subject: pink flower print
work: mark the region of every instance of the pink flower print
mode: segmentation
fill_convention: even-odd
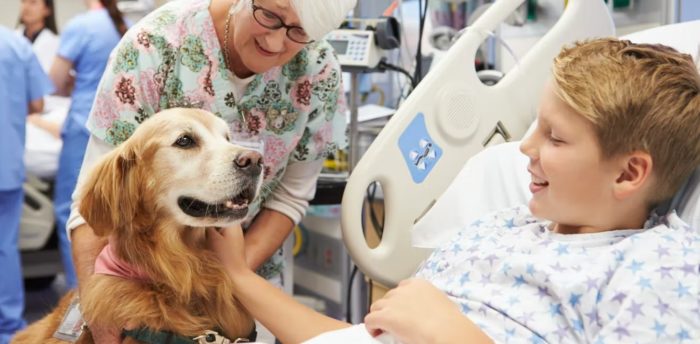
[[[247,126],[248,131],[256,135],[266,128],[265,113],[255,107],[248,112],[245,113],[245,118]]]
[[[274,67],[263,74],[263,82],[267,83],[278,80],[280,76],[282,68],[280,67]]]
[[[107,92],[103,92],[98,95],[92,111],[92,117],[95,125],[98,128],[106,129],[111,127],[113,122],[119,118],[120,107],[118,103],[112,95]]]
[[[158,107],[160,95],[158,86],[155,79],[155,71],[151,69],[140,71],[139,78],[139,87],[137,88],[137,92],[139,95],[139,99],[146,104],[150,105],[152,108],[157,109]]]
[[[118,80],[115,86],[114,93],[123,104],[134,105],[135,101],[135,96],[136,90],[134,86],[134,81],[132,76],[128,75],[123,75],[117,78]]]
[[[339,95],[337,98],[337,113],[341,113],[343,114],[347,112],[348,111],[348,107],[345,95],[343,93],[344,88],[343,85],[342,81],[342,77],[341,77],[340,82],[339,89],[338,91]]]
[[[164,33],[164,36],[168,42],[179,47],[188,35],[190,34],[189,29],[187,24],[183,23],[179,20],[177,22],[169,25],[163,29]]]
[[[282,139],[275,136],[267,136],[265,139],[265,144],[264,163],[266,167],[269,167],[270,171],[273,172],[279,170],[281,162],[285,160],[289,152],[286,142]]]
[[[200,37],[201,37],[203,46],[205,50],[205,54],[208,56],[212,56],[213,51],[220,49],[220,44],[218,40],[218,37],[211,21],[205,21],[203,25]],[[211,60],[219,60],[215,58]]]
[[[295,109],[296,109],[300,112],[307,112],[310,110],[311,100],[311,95],[312,85],[311,81],[309,77],[302,77],[295,83],[291,89],[291,93],[292,103]]]
[[[243,132],[243,123],[241,120],[237,119],[230,119],[225,116],[227,115],[223,115],[224,119],[229,123],[230,130],[234,135],[234,139],[236,134],[237,136],[238,134]]]
[[[142,47],[146,49],[148,49],[151,47],[151,43],[149,37],[148,32],[144,31],[142,31],[138,33],[137,38],[137,43],[138,43],[137,47]]]
[[[206,95],[202,94],[205,98],[208,94],[209,97],[206,97],[212,101],[215,94],[210,73],[212,68],[206,67],[200,71],[198,79],[198,85],[201,85],[202,89]]]
[[[326,122],[323,126],[319,128],[313,136],[313,141],[316,152],[321,153],[325,151],[327,145],[332,139],[333,129],[332,122]]]

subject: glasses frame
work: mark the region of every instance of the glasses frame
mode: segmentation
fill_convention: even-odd
[[[280,16],[273,12],[263,7],[256,5],[253,0],[251,0],[252,11],[252,15],[255,21],[260,25],[265,28],[269,30],[278,30],[284,28],[286,29],[285,35],[292,41],[299,44],[309,44],[314,42],[314,40],[300,41],[295,39],[290,36],[290,30],[297,29],[304,30],[301,26],[291,25],[285,24],[283,20]],[[273,17],[277,19],[278,23],[277,25],[267,25],[262,23],[256,16],[256,12],[258,13],[262,12],[266,16]]]

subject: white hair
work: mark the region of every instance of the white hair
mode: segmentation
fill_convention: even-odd
[[[314,40],[320,40],[331,31],[339,26],[356,4],[356,0],[290,0],[291,4],[300,18],[301,25],[310,38]]]
[[[357,0],[289,0],[292,7],[300,17],[301,25],[311,40],[320,40],[327,34],[334,29],[338,28],[339,26],[349,13],[356,5]],[[238,12],[243,9],[246,5],[250,4],[249,0],[238,0],[232,9],[232,12]]]

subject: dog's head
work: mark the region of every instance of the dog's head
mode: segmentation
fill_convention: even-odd
[[[98,235],[108,235],[113,229],[122,228],[132,230],[149,226],[156,216],[165,216],[182,225],[196,227],[210,226],[223,227],[229,226],[246,218],[249,206],[257,195],[262,181],[262,158],[258,152],[230,143],[228,126],[223,120],[203,110],[177,108],[166,110],[154,115],[139,126],[130,138],[105,157],[91,172],[81,191],[80,212]]]

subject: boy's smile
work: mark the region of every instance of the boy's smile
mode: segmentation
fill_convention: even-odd
[[[532,175],[532,180],[529,186],[530,191],[534,194],[546,187],[547,187],[549,183],[545,180],[539,177],[528,168],[528,172]]]

